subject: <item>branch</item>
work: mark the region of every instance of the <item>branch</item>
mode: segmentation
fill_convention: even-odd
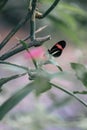
[[[37,38],[36,39],[35,41],[34,39],[35,43],[34,41],[33,46],[37,47],[42,45],[42,44],[48,40],[52,39],[51,38],[51,36],[49,34],[48,36]]]
[[[35,38],[35,12],[36,8],[37,0],[32,0],[32,3],[29,9],[30,11],[30,36],[32,42]]]
[[[48,26],[46,25],[42,27],[41,27],[35,31],[35,35],[36,34],[40,32]],[[18,43],[15,43],[17,44],[10,49],[11,50],[19,46],[20,45],[21,45],[19,41]],[[30,35],[21,40],[24,41],[28,41],[26,40],[30,39]]]
[[[21,27],[21,26],[25,24],[30,17],[30,12],[28,11],[27,15],[16,25],[17,26],[12,29],[12,30],[5,38],[1,43],[0,46],[0,51],[2,49],[11,38]]]
[[[25,48],[26,47],[22,46],[20,47],[19,47],[6,53],[0,57],[0,60],[5,60],[14,55],[20,52],[25,50]],[[32,41],[28,44],[28,48],[33,47],[31,46],[36,46],[34,47],[39,46],[41,45],[48,40],[50,40],[51,36],[50,38],[50,35],[47,36],[42,38],[38,38],[33,41]]]
[[[38,17],[38,19],[41,19],[47,16],[57,5],[60,0],[55,0],[53,3],[45,13],[41,15],[41,13]]]

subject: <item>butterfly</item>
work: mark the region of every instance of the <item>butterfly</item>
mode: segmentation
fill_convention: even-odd
[[[62,53],[62,52],[66,45],[66,42],[63,40],[58,42],[49,50],[48,48],[48,53],[55,57],[59,57]]]

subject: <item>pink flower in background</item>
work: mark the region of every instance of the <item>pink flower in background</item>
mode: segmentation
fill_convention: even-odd
[[[25,57],[29,59],[30,57],[31,59],[31,55],[34,59],[40,59],[44,58],[45,54],[44,56],[45,52],[45,48],[43,47],[38,47],[30,49],[29,50],[30,54],[27,52],[25,53]]]

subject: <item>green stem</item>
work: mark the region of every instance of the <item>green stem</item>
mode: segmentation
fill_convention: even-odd
[[[50,83],[51,85],[59,89],[64,92],[73,97],[81,103],[86,107],[87,107],[87,103],[85,102],[81,99],[72,93],[70,91],[60,87],[61,86],[58,86],[52,83]]]
[[[30,10],[30,16],[31,14],[30,19],[30,36],[32,42],[35,38],[35,12],[37,1],[38,0],[33,0],[30,8],[31,12]],[[32,6],[32,10],[31,8]]]
[[[53,3],[45,13],[38,18],[41,19],[47,16],[57,5],[60,0],[55,0]]]

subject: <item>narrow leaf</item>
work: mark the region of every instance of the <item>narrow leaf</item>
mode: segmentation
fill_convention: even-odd
[[[22,73],[24,74],[14,75],[9,77],[3,78],[0,79],[0,90],[2,86],[6,83],[12,80],[20,77],[26,74],[27,73]]]
[[[13,108],[26,96],[36,87],[33,85],[33,81],[32,83],[28,84],[23,88],[17,92],[6,101],[0,106],[0,120]]]
[[[19,40],[22,45],[24,46],[27,51],[28,51],[28,46],[26,42],[22,40]]]
[[[3,64],[13,66],[18,68],[23,69],[27,71],[29,71],[27,67],[22,66],[18,65],[8,62],[4,61],[0,61],[0,64]]]

